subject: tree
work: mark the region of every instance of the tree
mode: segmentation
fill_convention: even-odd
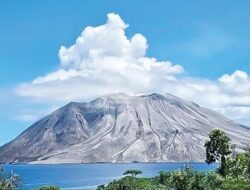
[[[218,161],[220,162],[220,166],[218,170],[219,173],[223,176],[227,175],[226,174],[226,157],[231,154],[230,142],[231,140],[223,131],[218,129],[215,129],[210,132],[209,136],[210,140],[205,142],[206,152],[206,162],[209,164],[216,163],[214,162]]]
[[[130,175],[134,177],[138,175],[143,173],[143,172],[139,170],[135,170],[131,169],[132,170],[128,170],[122,174],[125,175]]]

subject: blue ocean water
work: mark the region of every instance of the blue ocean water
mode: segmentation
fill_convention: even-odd
[[[215,165],[208,165],[204,163],[139,163],[117,164],[104,163],[102,164],[65,164],[43,165],[5,165],[4,168],[8,170],[12,170],[21,176],[23,181],[24,187],[25,190],[31,190],[41,186],[48,185],[56,185],[60,187],[64,190],[91,190],[96,189],[97,186],[101,184],[106,184],[114,179],[118,179],[122,177],[123,172],[129,169],[138,169],[143,171],[143,176],[150,177],[155,176],[161,171],[166,170],[170,171],[175,170],[181,168],[185,165],[192,166],[195,170],[204,171],[215,170],[217,166]]]

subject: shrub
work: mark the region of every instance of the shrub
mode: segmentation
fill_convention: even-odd
[[[250,190],[250,179],[243,178],[239,179],[228,178],[226,179],[225,180],[223,184],[223,188],[221,189],[226,190]]]
[[[18,190],[22,188],[22,181],[21,177],[17,175],[17,174],[12,171],[12,172],[4,170],[4,168],[0,167],[0,189],[3,190]]]
[[[60,188],[56,186],[44,186],[42,187],[41,187],[37,190],[60,190]]]
[[[143,173],[143,172],[139,170],[135,170],[131,169],[132,170],[128,170],[122,174],[125,175],[130,175],[134,177],[138,175]]]

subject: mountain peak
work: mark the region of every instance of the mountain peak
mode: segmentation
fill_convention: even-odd
[[[165,99],[166,97],[160,94],[156,93],[152,93],[152,94],[146,96],[148,97],[156,99]]]

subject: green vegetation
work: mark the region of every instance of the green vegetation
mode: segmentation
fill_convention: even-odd
[[[209,173],[194,171],[191,167],[185,166],[183,169],[172,172],[162,172],[157,176],[153,178],[138,178],[130,176],[127,176],[119,180],[116,180],[112,182],[105,187],[102,184],[102,188],[98,187],[98,190],[220,190],[223,185],[223,178],[218,174],[214,172],[207,172]]]
[[[226,157],[231,154],[230,141],[231,140],[223,131],[216,129],[214,131],[213,129],[209,135],[210,140],[205,142],[206,152],[206,162],[209,164],[217,162],[215,161],[220,161],[220,166],[218,169],[218,173],[219,173],[223,176],[227,175],[226,174]]]
[[[244,178],[249,179],[250,177],[250,150],[247,150],[245,153],[239,154],[234,158],[231,157],[227,158],[227,164],[226,162],[227,167],[227,171],[226,172],[228,177],[231,178],[240,179]]]
[[[128,170],[122,174],[125,175],[132,175],[130,176],[134,177],[138,175],[144,173],[142,171],[138,170]]]
[[[182,169],[171,172],[165,171],[160,172],[158,176],[151,178],[141,178],[135,177],[139,174],[142,174],[142,172],[138,170],[129,170],[124,173],[124,175],[130,174],[132,176],[126,176],[119,180],[115,180],[107,185],[108,186],[103,185],[99,186],[96,190],[250,190],[250,150],[235,156],[231,155],[233,146],[230,145],[230,138],[222,131],[217,129],[213,129],[209,135],[209,140],[205,142],[206,154],[206,163],[211,164],[219,161],[219,166],[217,171],[213,172],[201,172],[193,170],[190,166],[184,166]]]
[[[239,179],[229,178],[225,178],[219,174],[215,172],[198,172],[187,166],[182,169],[172,172],[162,172],[157,176],[153,178],[138,178],[130,176],[127,176],[119,180],[115,180],[107,185],[106,187],[103,185],[98,187],[97,190],[250,190],[250,179],[245,178]]]
[[[0,168],[0,190],[18,190],[22,188],[22,180],[18,175],[13,172],[11,172],[7,171],[2,168]]]
[[[42,187],[41,187],[37,190],[60,190],[60,188],[56,186],[44,186]]]

